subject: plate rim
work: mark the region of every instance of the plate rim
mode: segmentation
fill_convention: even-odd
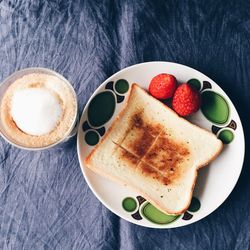
[[[77,154],[80,168],[84,178],[88,186],[95,196],[106,208],[119,217],[135,225],[144,227],[148,228],[161,229],[166,229],[177,228],[187,226],[204,219],[205,218],[210,215],[216,210],[227,200],[229,196],[233,191],[235,187],[239,180],[243,168],[245,157],[245,140],[244,127],[243,129],[241,118],[232,100],[222,88],[214,81],[212,79],[196,69],[183,64],[173,62],[163,61],[148,61],[150,62],[145,62],[132,65],[124,68],[118,71],[107,78],[98,86],[90,96],[83,109],[80,117],[79,124],[77,131]],[[170,64],[173,66],[180,66],[185,68],[189,70],[193,70],[197,72],[206,78],[207,78],[221,90],[230,101],[233,105],[238,116],[240,122],[240,126],[242,131],[242,140],[243,138],[242,145],[243,149],[241,162],[239,162],[240,168],[236,181],[230,188],[230,190],[223,200],[219,205],[212,209],[212,211],[208,213],[204,216],[200,218],[194,219],[187,224],[181,225],[175,225],[171,223],[166,225],[160,225],[156,224],[148,225],[144,225],[136,223],[138,221],[135,221],[122,215],[117,212],[100,196],[95,192],[94,188],[90,182],[83,169],[83,168],[87,168],[86,167],[81,160],[80,153],[80,135],[81,125],[83,121],[83,116],[85,112],[87,112],[88,107],[92,99],[99,93],[101,88],[108,82],[113,78],[120,74],[130,70],[132,68],[134,68],[149,64],[165,64],[163,63]]]

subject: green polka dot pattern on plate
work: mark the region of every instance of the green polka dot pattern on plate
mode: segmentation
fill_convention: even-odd
[[[176,220],[176,219],[180,217],[177,215],[169,215],[162,212],[156,208],[151,204],[150,203],[146,203],[142,208],[141,212],[144,217],[150,221],[157,224],[168,224]]]
[[[219,133],[218,137],[224,144],[228,144],[232,142],[234,138],[234,135],[232,131],[228,129],[225,129],[220,132]]]
[[[96,145],[99,141],[99,134],[98,136],[97,132],[93,131],[88,131],[85,135],[85,140],[88,145],[92,146]]]
[[[129,88],[129,85],[127,81],[123,79],[118,80],[115,84],[115,89],[119,94],[123,94],[127,92]]]
[[[224,124],[228,121],[229,115],[229,106],[225,99],[219,94],[213,91],[205,91],[203,92],[202,93],[202,101],[201,110],[204,116],[210,121],[216,124],[220,125]]]
[[[199,91],[201,88],[201,84],[199,80],[192,78],[194,79],[190,79],[188,82],[189,85]]]
[[[193,197],[191,201],[191,203],[188,209],[188,211],[193,212],[197,212],[199,210],[201,205],[199,200],[197,198]]]
[[[105,91],[96,95],[91,101],[88,108],[88,119],[91,126],[98,127],[104,125],[111,118],[114,113],[116,104],[116,100],[114,94],[110,91]]]
[[[130,212],[136,211],[135,210],[137,206],[136,200],[135,199],[131,197],[128,197],[124,199],[122,203],[122,205],[125,211]]]

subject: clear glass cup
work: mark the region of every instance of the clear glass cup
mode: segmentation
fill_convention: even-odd
[[[0,120],[0,134],[6,141],[15,146],[22,149],[37,151],[35,150],[41,150],[48,149],[64,142],[75,135],[77,131],[78,119],[78,110],[77,97],[75,91],[72,86],[68,80],[58,73],[52,70],[46,68],[36,67],[31,67],[33,68],[29,68],[23,69],[12,74],[3,81],[0,86],[0,104],[2,101],[2,99],[8,87],[18,79],[26,75],[33,73],[42,73],[55,76],[60,79],[71,89],[75,99],[77,105],[73,121],[70,127],[66,133],[65,133],[64,137],[52,144],[42,147],[29,147],[23,146],[14,141],[9,137],[4,128],[1,119]]]

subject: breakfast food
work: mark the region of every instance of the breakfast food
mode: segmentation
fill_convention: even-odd
[[[151,95],[160,100],[165,100],[173,97],[172,104],[173,109],[181,116],[188,116],[198,111],[200,107],[201,101],[200,95],[198,91],[188,84],[184,83],[177,87],[177,82],[176,78],[172,75],[164,73],[157,75],[151,80],[149,87],[149,91]]]
[[[119,115],[101,141],[90,153],[85,159],[85,165],[100,175],[105,176],[117,182],[124,184],[138,192],[150,202],[163,212],[170,214],[180,214],[186,210],[190,203],[197,176],[198,169],[206,165],[214,159],[219,154],[222,149],[222,142],[217,139],[215,135],[193,124],[178,116],[175,112],[159,101],[150,95],[137,85],[133,83],[127,105]]]
[[[60,78],[53,75],[42,73],[30,73],[19,78],[12,83],[6,91],[1,102],[0,110],[1,112],[1,121],[4,131],[8,138],[17,144],[26,147],[44,147],[52,144],[62,139],[69,131],[75,119],[77,107],[76,98],[72,89]]]
[[[173,101],[172,105],[174,110],[180,115],[183,116],[187,116],[196,112],[199,110],[201,102],[201,98],[199,93],[196,89],[192,88],[189,84],[185,83],[181,84],[176,90],[174,94]]]
[[[164,73],[163,73],[154,77],[151,81],[149,87],[149,91],[151,95],[158,99],[164,99],[171,98],[173,95],[176,88],[176,78],[172,75]]]

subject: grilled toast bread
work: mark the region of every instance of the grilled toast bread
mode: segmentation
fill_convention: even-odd
[[[195,125],[180,117],[172,110],[162,103],[150,95],[136,84],[132,84],[131,91],[126,106],[120,113],[98,145],[95,147],[85,159],[85,165],[100,175],[105,176],[115,181],[126,185],[130,188],[136,191],[163,212],[170,214],[181,214],[189,207],[197,176],[198,169],[206,165],[214,159],[221,152],[223,145],[221,141],[212,133]]]

